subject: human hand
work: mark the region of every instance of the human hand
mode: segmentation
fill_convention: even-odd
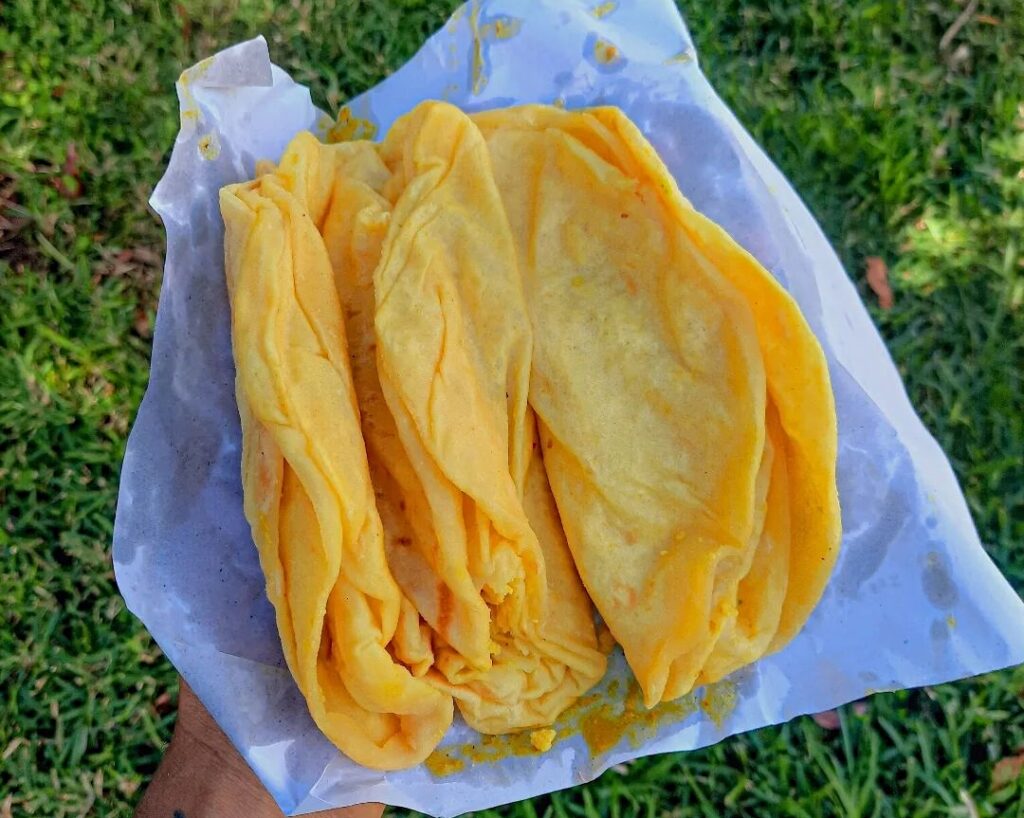
[[[135,818],[277,818],[283,814],[249,767],[184,680],[180,680],[179,709],[174,734],[162,761],[135,814]],[[354,806],[316,813],[324,818],[380,818],[384,808],[379,803]]]

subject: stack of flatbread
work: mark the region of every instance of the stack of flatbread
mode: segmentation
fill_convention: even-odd
[[[307,132],[297,135],[277,165],[261,162],[255,179],[221,191],[239,411],[242,423],[244,499],[288,665],[318,726],[347,756],[371,768],[396,769],[418,764],[436,747],[452,721],[454,702],[469,725],[488,734],[546,727],[602,677],[607,664],[593,609],[625,654],[649,706],[681,696],[784,646],[800,629],[823,591],[837,552],[840,522],[835,482],[836,420],[824,355],[794,302],[756,261],[684,199],[650,144],[619,110],[605,107],[576,112],[531,105],[469,116],[448,104],[428,102],[397,121],[383,141],[324,144]]]

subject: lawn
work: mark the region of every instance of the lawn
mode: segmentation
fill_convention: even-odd
[[[264,32],[275,60],[312,87],[315,100],[330,110],[399,66],[456,5],[452,0],[158,2],[150,0],[5,0],[0,9],[0,816],[128,816],[157,763],[174,721],[175,673],[116,593],[109,551],[119,467],[128,430],[145,386],[163,250],[162,227],[145,203],[166,162],[179,120],[173,84],[181,68],[234,41]],[[989,551],[1019,592],[1024,591],[1024,192],[1024,23],[1018,0],[930,3],[889,0],[717,2],[680,1],[712,82],[805,197],[860,288],[905,378],[913,403],[951,457]],[[493,811],[504,816],[807,816],[1024,816],[1024,671],[1019,669],[925,690],[875,696],[863,707],[841,709],[837,725],[805,720],[739,737],[703,751],[637,761],[587,786]],[[895,303],[884,311],[864,280],[871,256],[887,264]]]

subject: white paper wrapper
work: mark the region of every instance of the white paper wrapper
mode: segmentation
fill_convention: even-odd
[[[700,71],[688,32],[670,0],[618,1],[496,0],[463,8],[407,65],[349,106],[384,134],[394,119],[425,98],[442,98],[472,110],[529,102],[619,105],[653,142],[688,198],[754,254],[793,293],[826,351],[837,400],[840,432],[839,481],[844,524],[842,553],[827,593],[804,630],[787,649],[736,675],[734,705],[713,719],[700,710],[662,719],[660,727],[595,756],[580,735],[564,736],[547,754],[477,763],[439,779],[423,768],[387,774],[359,767],[340,754],[316,729],[284,664],[255,549],[242,513],[239,422],[234,397],[218,188],[251,177],[257,158],[277,159],[295,132],[330,124],[303,89],[271,62],[263,38],[239,44],[186,71],[178,85],[183,121],[169,166],[151,201],[166,225],[168,247],[149,385],[125,454],[114,539],[116,576],[125,600],[207,706],[286,813],[296,814],[373,800],[449,817],[592,780],[609,766],[637,756],[702,747],[732,734],[834,707],[876,691],[945,682],[1024,661],[1024,606],[985,554],[946,458],[916,416],[881,339],[818,225],[781,174],[722,103]],[[472,742],[476,735],[458,720],[445,745]],[[627,672],[617,659],[608,679]]]

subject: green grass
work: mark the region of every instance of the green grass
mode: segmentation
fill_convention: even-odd
[[[398,66],[453,8],[451,0],[315,3],[238,0],[224,4],[99,0],[6,0],[0,14],[0,816],[127,816],[156,764],[173,722],[174,672],[116,594],[108,553],[119,466],[126,434],[146,382],[151,322],[158,294],[163,233],[144,202],[163,167],[178,124],[173,82],[182,67],[235,40],[265,32],[274,55],[330,109]],[[906,380],[913,402],[950,454],[985,542],[1018,591],[1024,590],[1024,262],[1019,250],[1024,222],[1024,19],[1016,0],[985,1],[944,50],[939,42],[965,5],[827,0],[699,3],[683,0],[708,76],[805,197],[859,284],[868,255],[889,263],[897,302],[890,312],[873,311]],[[827,732],[808,719],[731,740],[698,753],[641,760],[576,789],[493,812],[505,816],[651,816],[1024,816],[1024,781],[991,790],[993,764],[1024,745],[1024,672],[1017,670],[928,690],[875,696],[864,713],[843,709],[841,729]]]

